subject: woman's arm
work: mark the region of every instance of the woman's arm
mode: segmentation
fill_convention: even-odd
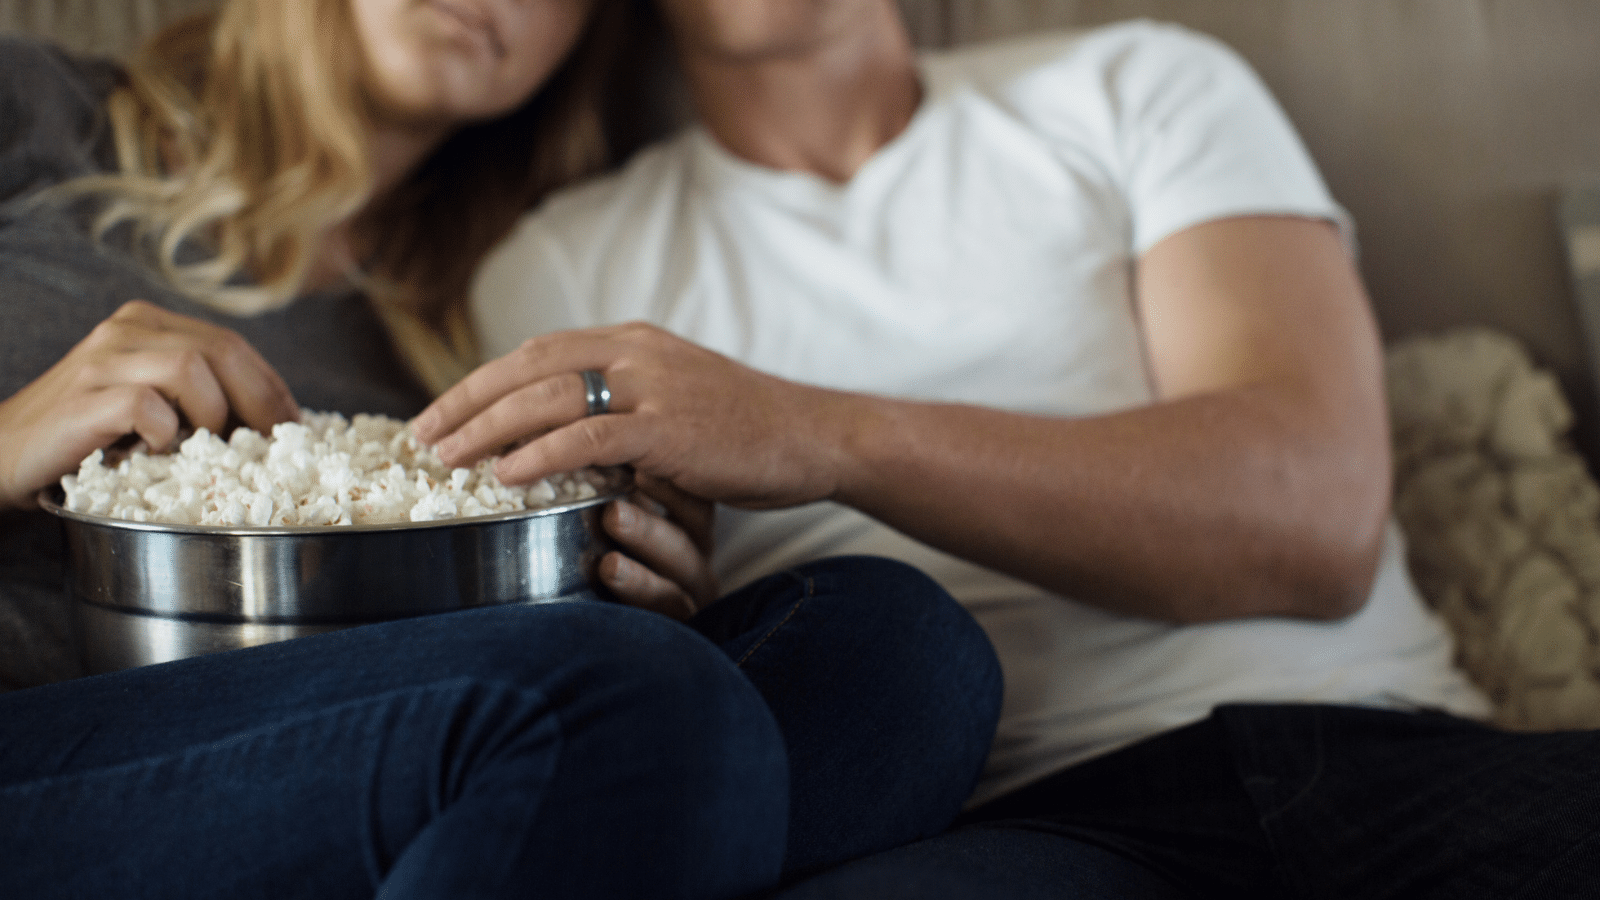
[[[0,405],[0,508],[32,508],[36,492],[76,469],[85,456],[132,433],[157,449],[169,445],[184,419],[194,426],[221,432],[232,415],[256,430],[269,431],[273,424],[298,418],[298,405],[279,375],[248,343],[233,331],[179,315],[138,300],[123,305],[50,369]]]
[[[977,407],[910,402],[811,388],[772,378],[650,327],[638,325],[543,336],[479,370],[417,418],[419,438],[436,441],[445,460],[462,463],[526,435],[542,435],[500,461],[500,477],[515,482],[582,465],[627,463],[692,495],[749,507],[776,507],[826,499],[851,505],[934,547],[1108,608],[1175,622],[1267,615],[1336,618],[1360,608],[1376,566],[1391,484],[1379,343],[1360,282],[1335,231],[1323,222],[1293,218],[1241,218],[1200,225],[1165,239],[1139,261],[1137,299],[1159,402],[1139,410],[1082,419],[1030,416]],[[611,382],[613,415],[585,419],[579,369],[603,369]]]

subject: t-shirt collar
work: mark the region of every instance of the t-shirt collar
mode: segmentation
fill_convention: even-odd
[[[896,161],[911,153],[940,104],[936,102],[945,90],[944,80],[924,60],[919,60],[919,74],[923,97],[906,126],[865,161],[847,182],[838,183],[809,172],[776,169],[749,161],[730,152],[701,124],[694,125],[689,133],[690,151],[696,161],[697,170],[721,189],[747,187],[770,195],[775,193],[795,202],[836,203],[850,195],[861,191],[881,177],[879,173],[895,168]]]

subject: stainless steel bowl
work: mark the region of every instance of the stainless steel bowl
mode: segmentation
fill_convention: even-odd
[[[502,603],[559,601],[591,596],[599,559],[611,546],[599,522],[603,506],[632,487],[626,470],[610,470],[608,488],[592,499],[534,510],[467,519],[385,525],[248,528],[140,523],[67,511],[59,487],[41,492],[40,505],[63,520],[67,547],[67,588],[74,603],[83,662],[90,671],[101,672],[259,644],[376,621]]]

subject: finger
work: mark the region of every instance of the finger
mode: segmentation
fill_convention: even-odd
[[[531,483],[554,474],[595,466],[614,466],[634,463],[650,447],[646,439],[647,428],[635,420],[645,417],[631,415],[583,418],[541,435],[505,453],[495,464],[494,473],[504,483],[510,485]]]
[[[155,388],[139,385],[119,385],[92,393],[74,410],[62,419],[56,430],[63,454],[71,459],[73,468],[94,450],[104,449],[131,434],[136,435],[150,447],[160,450],[168,447],[179,433],[180,421],[177,412]]]
[[[574,376],[587,368],[608,372],[622,350],[619,338],[630,326],[611,326],[599,328],[555,332],[529,339],[516,349],[479,367],[429,405],[412,423],[414,432],[423,443],[437,444],[508,395],[526,385],[560,376]],[[574,384],[579,399],[583,398],[581,379]],[[612,384],[613,402],[615,406],[615,388]],[[587,408],[579,406],[580,415]]]
[[[108,419],[108,426],[100,429],[103,435],[119,429],[118,436],[111,436],[106,444],[114,442],[122,435],[136,434],[150,447],[158,451],[168,448],[178,435],[181,422],[175,410],[156,390],[126,387],[111,390],[114,397],[108,407],[113,417]],[[122,425],[109,424],[120,420],[116,417],[120,412]]]
[[[453,436],[511,395],[555,375],[543,366],[538,355],[530,352],[529,342],[517,350],[482,365],[436,399],[413,420],[412,429],[420,441],[444,447],[447,437]],[[475,430],[467,429],[470,434],[478,434]]]
[[[29,431],[30,439],[20,440],[10,479],[17,496],[8,499],[9,504],[19,502],[78,468],[82,460],[98,449],[105,449],[130,434],[135,434],[152,447],[163,448],[169,445],[177,433],[179,422],[176,412],[155,389],[146,386],[119,385],[75,398],[64,407],[57,407],[51,420],[42,428]]]
[[[265,434],[278,422],[298,420],[299,407],[292,393],[277,371],[241,336],[229,329],[169,311],[142,301],[133,301],[122,306],[111,318],[111,322],[127,327],[141,329],[160,338],[147,338],[157,347],[194,349],[201,353],[229,407],[246,425]],[[225,416],[211,428],[220,429],[227,421]]]
[[[154,451],[167,449],[178,435],[182,423],[176,410],[160,391],[148,385],[120,384],[91,393],[76,413],[65,421],[62,430],[73,437],[67,439],[66,445],[71,447],[80,460],[96,449],[103,449],[131,434],[136,435]]]
[[[119,385],[139,385],[157,391],[182,413],[191,425],[219,432],[227,420],[230,405],[204,354],[192,347],[180,347],[175,349],[123,353],[109,358],[96,367],[94,378],[108,390]]]
[[[714,544],[714,528],[715,504],[702,498],[690,494],[671,482],[645,473],[635,473],[635,493],[648,503],[640,502],[640,506],[660,517],[672,520],[685,531],[704,556],[710,557]],[[651,510],[652,505],[658,509]]]
[[[299,406],[292,392],[277,371],[240,335],[227,329],[196,322],[192,325],[200,332],[194,336],[201,342],[201,351],[230,409],[246,426],[263,433],[269,433],[272,427],[281,422],[299,420]]]
[[[259,432],[269,433],[275,424],[299,420],[300,407],[291,390],[274,368],[240,337],[234,335],[223,343],[211,345],[206,354],[232,410],[245,425]]]
[[[678,586],[618,552],[612,551],[602,558],[599,568],[600,577],[618,600],[629,605],[651,610],[683,622],[693,616],[698,608],[689,595]]]
[[[588,413],[581,378],[575,373],[564,373],[521,386],[505,395],[470,419],[434,446],[435,451],[447,465],[466,465],[498,452],[509,445],[584,417]]]
[[[651,497],[644,491],[636,489],[628,494],[628,500],[649,515],[664,519],[672,517],[668,507]]]
[[[608,505],[602,517],[602,524],[618,546],[631,558],[662,577],[673,582],[695,599],[708,603],[716,594],[716,582],[707,557],[685,531],[675,523],[647,513],[634,504],[620,499]]]

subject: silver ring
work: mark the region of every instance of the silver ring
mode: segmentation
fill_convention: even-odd
[[[611,397],[611,393],[603,373],[597,370],[584,370],[579,373],[584,385],[588,416],[602,415],[609,412]]]

